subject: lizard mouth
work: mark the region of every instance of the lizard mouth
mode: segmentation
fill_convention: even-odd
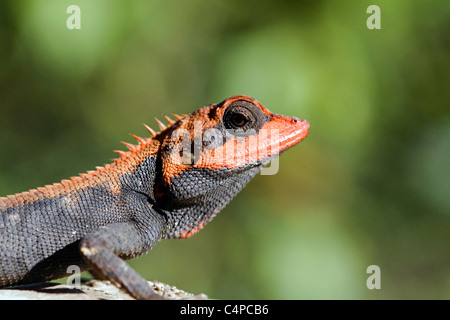
[[[293,117],[286,119],[286,117],[283,117],[288,124],[286,127],[280,130],[280,138],[278,142],[280,149],[279,151],[280,153],[293,146],[303,140],[308,135],[310,124],[305,120],[303,120]]]
[[[254,152],[256,152],[260,155],[258,163],[264,166],[268,165],[273,159],[278,157],[281,154],[307,137],[310,125],[306,120],[302,120],[295,117],[288,117],[276,115],[273,115],[274,119],[268,130],[269,136],[264,139],[259,139],[263,141]]]
[[[280,153],[291,147],[295,145],[301,141],[306,138],[309,132],[309,123],[305,120],[301,120],[297,118],[291,118],[294,124],[288,127],[284,130],[282,130],[281,134],[281,138],[279,143],[281,148]]]
[[[259,142],[256,148],[253,152],[259,154],[260,161],[264,157],[272,157],[277,156],[301,141],[308,135],[310,125],[306,120],[302,120],[295,117],[287,117],[274,114],[272,119],[263,129],[264,131],[260,132]]]

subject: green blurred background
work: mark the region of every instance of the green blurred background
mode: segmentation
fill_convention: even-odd
[[[275,1],[199,0],[143,1],[80,0],[0,1],[0,196],[6,195],[49,184],[108,163],[117,156],[111,150],[124,150],[119,141],[134,142],[129,133],[148,136],[142,122],[155,126],[154,117],[172,113],[189,113],[198,107],[238,94],[250,95],[274,112],[307,119],[311,123],[310,137],[281,157],[279,173],[272,176],[258,176],[202,231],[188,240],[160,241],[150,254],[130,262],[145,278],[159,280],[192,292],[203,292],[214,298],[265,299],[450,299],[450,1],[392,1]],[[81,7],[81,30],[68,30],[66,9],[71,3]],[[372,4],[381,7],[381,30],[368,30],[366,8]],[[366,268],[374,264],[381,268],[381,290],[368,290]]]

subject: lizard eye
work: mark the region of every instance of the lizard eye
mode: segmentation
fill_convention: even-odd
[[[223,116],[223,122],[225,129],[229,130],[233,135],[244,136],[248,134],[254,133],[259,130],[262,125],[265,121],[265,118],[260,109],[256,106],[246,101],[236,101],[228,107]]]
[[[239,113],[235,113],[230,116],[230,120],[231,124],[235,127],[243,127],[248,121],[244,115]]]

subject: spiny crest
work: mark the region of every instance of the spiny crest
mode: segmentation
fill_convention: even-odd
[[[129,150],[130,151],[134,151],[134,150],[136,147],[137,146],[126,142],[121,141],[123,142],[120,142],[125,145]]]
[[[127,153],[123,151],[119,150],[117,150],[113,151],[117,153],[122,157],[126,156]]]
[[[175,124],[176,122],[181,120],[187,116],[185,113],[181,116],[173,112],[173,115],[176,119],[176,121],[172,119],[165,114],[164,117],[168,123],[168,125],[166,125],[161,121],[157,118],[155,118],[156,121],[161,130],[157,132],[147,125],[143,124],[144,126],[150,134],[152,139],[154,138],[169,127]],[[129,150],[128,152],[117,150],[113,151],[119,154],[122,158],[127,156],[131,152],[135,152],[139,146],[143,145],[147,142],[145,139],[132,134],[130,135],[138,141],[138,145],[134,145],[123,141],[121,143],[125,145]],[[115,162],[121,159],[114,159]]]
[[[166,115],[164,115],[164,117],[168,123],[169,125],[173,125],[176,121],[172,120],[171,118]]]
[[[142,138],[133,134],[131,134],[133,138],[134,138],[140,143],[138,144],[143,144],[145,143],[145,139]]]
[[[186,115],[182,116],[178,115],[179,114],[172,113],[173,115],[178,121],[184,118],[185,116]]]
[[[154,138],[157,134],[153,129],[148,126],[149,125],[144,124],[145,127],[151,135],[152,138]]]
[[[74,182],[78,183],[88,179],[92,176],[109,169],[112,164],[108,164],[103,167],[97,167],[95,171],[89,171],[86,173],[81,173],[77,176],[74,176],[69,179],[64,180],[51,186],[47,186],[43,188],[34,189],[29,191],[31,195],[38,192],[46,192],[47,188],[58,190],[62,188],[71,188]],[[128,157],[132,154],[140,150],[141,146],[148,144],[149,139],[145,139],[140,137],[136,135],[131,134],[131,136],[137,140],[139,144],[135,145],[127,142],[122,142],[130,151],[124,151],[116,150],[115,152],[119,154],[120,158],[114,160],[115,164],[116,163]],[[175,113],[173,114],[176,119],[176,121],[165,115],[164,117],[169,125],[165,125],[161,120],[155,118],[157,123],[161,129],[161,131],[157,132],[144,123],[144,126],[150,134],[152,139],[156,137],[169,127],[173,125],[178,121],[184,119],[187,115],[184,114],[181,116]]]
[[[164,123],[157,118],[155,118],[155,119],[159,126],[161,130],[162,131],[166,129],[167,127]]]

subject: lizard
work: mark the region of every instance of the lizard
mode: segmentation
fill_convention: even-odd
[[[228,98],[221,102],[202,107],[190,114],[181,116],[174,114],[176,121],[165,115],[168,125],[156,118],[161,130],[157,132],[145,124],[152,137],[144,138],[132,135],[139,142],[135,145],[124,142],[129,151],[116,151],[120,156],[111,163],[55,184],[0,198],[0,287],[48,281],[67,276],[66,271],[69,266],[76,265],[82,271],[86,270],[100,278],[109,280],[136,299],[156,299],[160,298],[142,277],[124,261],[145,254],[161,239],[189,238],[200,230],[223,209],[228,202],[270,161],[305,138],[309,131],[309,123],[305,120],[272,113],[256,100],[247,96],[240,95]]]

